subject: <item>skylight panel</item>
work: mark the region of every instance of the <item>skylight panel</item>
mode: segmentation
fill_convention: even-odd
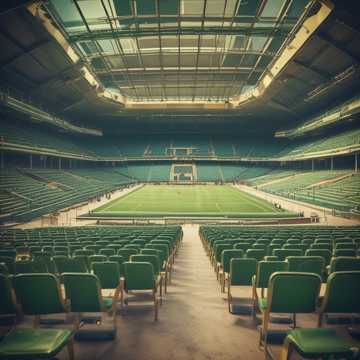
[[[202,16],[204,7],[204,0],[181,0],[181,15],[184,16],[194,16],[194,15],[198,16]]]
[[[284,4],[285,0],[267,0],[265,5],[262,11],[261,16],[262,17],[278,17],[279,13],[281,9]]]

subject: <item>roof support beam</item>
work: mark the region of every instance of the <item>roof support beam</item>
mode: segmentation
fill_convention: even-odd
[[[321,0],[319,2],[321,6],[316,13],[309,16],[310,11],[315,2],[312,3],[303,14],[303,21],[297,29],[294,29],[294,34],[290,34],[281,51],[278,57],[271,63],[267,72],[265,72],[258,84],[255,88],[231,100],[232,105],[235,107],[246,104],[264,96],[264,95],[269,87],[282,71],[290,62],[305,43],[315,32],[319,27],[329,16],[333,9],[333,3],[329,0]]]
[[[181,35],[231,35],[262,36],[283,36],[289,33],[288,27],[281,27],[275,30],[273,27],[268,27],[250,28],[247,26],[236,26],[232,27],[206,27],[180,28],[176,27],[170,28],[161,28],[161,36],[167,36],[172,35],[176,36]],[[156,28],[152,29],[143,28],[139,27],[138,29],[114,29],[113,31],[105,30],[93,30],[90,34],[86,32],[79,34],[69,35],[69,43],[90,40],[99,40],[126,37],[142,37],[149,36],[154,37],[158,35],[158,32]]]

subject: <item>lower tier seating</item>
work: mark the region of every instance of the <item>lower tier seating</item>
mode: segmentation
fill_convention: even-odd
[[[0,221],[27,221],[35,217],[61,209],[93,198],[134,182],[134,180],[119,174],[117,181],[102,181],[96,178],[98,171],[91,172],[90,170],[82,172],[80,171],[71,172],[71,171],[47,169],[5,169],[0,172]],[[89,172],[94,175],[89,177]]]
[[[265,358],[274,358],[271,351],[271,335],[284,334],[281,351],[281,359],[290,359],[289,355],[296,351],[303,358],[335,358],[355,359],[360,347],[359,341],[343,334],[339,329],[325,327],[326,322],[330,323],[329,316],[341,314],[349,323],[360,310],[360,252],[360,227],[343,227],[305,226],[279,227],[233,226],[200,226],[200,235],[203,245],[221,285],[220,290],[227,295],[228,311],[232,314],[251,317],[254,324],[263,323],[259,328],[259,343],[263,349]],[[297,325],[297,314],[307,314],[314,317],[313,325]],[[290,324],[293,330],[287,329]]]

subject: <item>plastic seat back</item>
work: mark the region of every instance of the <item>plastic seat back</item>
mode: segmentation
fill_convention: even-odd
[[[109,256],[109,261],[113,262],[117,262],[119,266],[119,271],[121,277],[124,273],[123,264],[125,261],[125,259],[120,255],[111,255],[113,256]]]
[[[112,261],[106,261],[104,262],[96,262],[92,263],[94,274],[98,277],[102,289],[115,289],[118,287],[120,280],[120,273],[119,266],[118,262]]]
[[[221,262],[224,274],[225,273],[230,273],[230,263],[231,259],[236,258],[243,258],[244,256],[244,252],[243,250],[235,249],[225,249],[227,250],[223,250],[221,260]]]
[[[91,269],[93,263],[96,262],[103,262],[107,261],[107,257],[104,255],[92,255],[88,257],[89,262],[90,266]]]
[[[254,258],[258,261],[264,260],[263,259],[266,255],[267,251],[264,249],[248,249],[246,252],[246,257],[249,258]]]
[[[327,284],[326,291],[321,309],[321,313],[360,313],[360,271],[341,271],[330,274],[327,280]]]
[[[311,313],[315,311],[321,284],[321,279],[319,275],[308,273],[284,272],[276,272],[270,276],[268,288],[268,306],[270,312],[281,313]]]
[[[289,256],[291,257],[287,257],[287,261],[289,264],[289,271],[296,272],[304,272],[315,273],[321,276],[324,272],[325,266],[325,261],[323,257],[319,256]]]
[[[66,298],[70,300],[70,310],[73,312],[100,312],[104,309],[102,301],[101,293],[101,289],[99,279],[95,275],[91,274],[67,273],[63,273],[62,278],[65,288]]]
[[[23,312],[28,315],[35,315],[61,313],[66,312],[62,301],[59,282],[55,275],[51,274],[21,274],[14,277],[14,286],[17,300],[21,305]]]
[[[331,251],[330,251],[326,249],[309,249],[305,251],[305,256],[319,256],[323,258],[325,262],[325,266],[329,265],[330,264],[331,256]]]
[[[335,244],[335,250],[344,249],[351,249],[356,250],[356,244],[355,244],[351,242],[340,242]]]
[[[271,275],[276,272],[288,271],[289,267],[289,264],[285,261],[261,261],[257,263],[256,280],[256,287],[266,289],[268,286],[269,280]]]
[[[16,303],[14,294],[12,290],[12,285],[10,279],[7,275],[3,274],[0,273],[0,295],[1,293],[0,300],[0,315],[11,315],[16,314],[17,310],[16,307]]]
[[[57,271],[60,274],[67,272],[76,272],[83,273],[87,272],[87,268],[86,268],[84,263],[77,258],[69,258],[65,256],[55,256],[53,257]]]
[[[233,246],[233,248],[239,250],[243,250],[245,253],[250,247],[251,249],[251,243],[245,242],[247,243],[243,242],[240,242],[242,243],[235,243]]]
[[[0,263],[4,263],[7,267],[10,274],[14,274],[15,272],[15,258],[6,256],[0,256]]]
[[[117,254],[123,257],[125,261],[129,261],[131,255],[134,255],[139,253],[139,250],[132,248],[121,248],[123,249],[119,249]]]
[[[125,289],[128,290],[153,290],[155,283],[154,276],[154,272],[152,264],[148,262],[125,262],[124,265]]]
[[[274,249],[272,255],[279,256],[277,257],[281,260],[279,261],[285,261],[288,256],[301,256],[303,255],[303,251],[299,249]]]
[[[160,264],[159,257],[155,255],[150,255],[140,254],[136,254],[138,255],[133,255],[130,257],[130,261],[133,262],[147,262],[152,264],[155,277],[156,276],[158,276],[160,272]]]
[[[337,257],[356,257],[356,250],[354,249],[338,249],[334,251],[334,256]]]
[[[360,271],[360,258],[354,257],[335,257],[337,258],[332,258],[330,265],[329,273],[337,272],[342,271]]]
[[[245,258],[241,259],[237,258],[233,258],[230,262],[230,285],[251,285],[252,281],[252,277],[255,275],[257,266],[257,260],[253,258]]]
[[[90,249],[78,249],[80,250],[75,250],[74,255],[77,256],[77,255],[82,256],[90,256],[95,254],[95,251]]]

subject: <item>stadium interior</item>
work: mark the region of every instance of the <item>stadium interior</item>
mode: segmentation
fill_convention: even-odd
[[[155,360],[360,359],[360,24],[358,0],[14,0],[0,4],[0,359]]]

